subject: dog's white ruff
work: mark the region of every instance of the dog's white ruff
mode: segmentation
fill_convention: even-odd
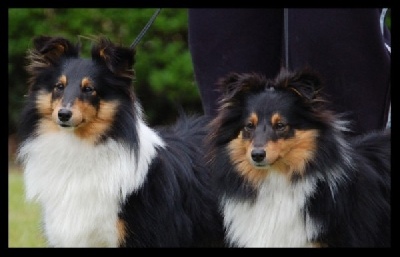
[[[124,143],[108,139],[103,143],[95,146],[80,139],[67,130],[33,137],[23,144],[19,152],[19,157],[25,167],[24,176],[27,199],[38,201],[43,206],[44,229],[50,245],[60,247],[90,247],[95,246],[114,247],[118,246],[117,215],[121,204],[130,193],[139,189],[145,180],[150,162],[155,156],[157,147],[164,147],[164,143],[157,133],[147,126],[143,121],[139,120],[137,127],[139,142],[139,158],[136,163],[134,154]]]
[[[226,198],[222,201],[223,205],[224,221],[227,232],[227,239],[232,245],[236,245],[240,247],[308,247],[312,246],[309,241],[319,229],[317,224],[315,224],[307,217],[304,218],[302,210],[304,207],[306,199],[315,190],[315,181],[311,180],[304,180],[297,184],[291,184],[288,180],[286,176],[277,172],[271,172],[260,187],[258,194],[254,202],[235,199],[236,198]]]

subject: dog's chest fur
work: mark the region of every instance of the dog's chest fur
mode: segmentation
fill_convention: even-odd
[[[140,156],[147,156],[135,161],[133,151],[129,151],[126,146],[113,140],[108,140],[103,144],[95,146],[82,141],[67,131],[63,131],[39,136],[25,143],[20,150],[20,156],[25,166],[25,172],[26,194],[28,199],[35,199],[42,205],[44,218],[44,229],[50,245],[62,247],[73,246],[77,247],[82,246],[86,247],[97,246],[114,247],[118,246],[118,235],[117,224],[120,205],[130,193],[136,190],[143,184],[149,164],[156,153],[156,146],[162,146],[162,141],[152,130],[141,124],[137,132],[147,138],[140,145]]]
[[[226,198],[222,201],[225,218],[225,226],[227,230],[227,236],[230,244],[234,246],[243,247],[308,247],[312,246],[309,241],[317,231],[317,224],[314,224],[305,213],[304,209],[307,197],[314,191],[314,182],[306,180],[293,184],[288,181],[283,175],[273,172],[271,173],[259,188],[258,194],[254,202],[248,201],[242,201],[232,198]]]

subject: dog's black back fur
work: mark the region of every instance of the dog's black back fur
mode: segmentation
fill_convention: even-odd
[[[391,152],[389,147],[391,143],[390,130],[383,133],[379,132],[374,132],[364,135],[348,138],[349,142],[353,147],[354,151],[353,158],[353,167],[347,170],[345,181],[339,188],[335,196],[332,196],[328,183],[319,182],[317,186],[316,192],[308,203],[310,215],[317,220],[321,220],[324,232],[319,236],[319,240],[326,243],[330,247],[391,247],[391,183],[390,162]],[[331,202],[325,200],[332,198]]]
[[[224,247],[222,219],[218,211],[219,207],[216,201],[216,193],[210,189],[211,183],[211,173],[205,166],[204,152],[201,147],[204,143],[205,130],[208,119],[204,117],[184,117],[180,118],[174,127],[159,127],[158,131],[167,144],[166,148],[158,149],[158,154],[151,164],[146,182],[139,191],[129,196],[123,208],[121,215],[126,222],[128,230],[133,232],[126,238],[126,246],[137,246],[141,247],[150,245],[158,247],[166,246],[171,247]]]

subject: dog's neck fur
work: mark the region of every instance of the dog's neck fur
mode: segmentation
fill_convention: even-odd
[[[19,152],[19,157],[25,167],[26,195],[28,199],[37,200],[43,208],[45,234],[52,240],[48,243],[53,246],[100,246],[114,247],[118,246],[117,216],[121,204],[129,194],[139,189],[146,177],[149,165],[156,154],[157,147],[163,147],[164,143],[158,135],[140,119],[137,124],[138,137],[139,139],[138,160],[135,160],[134,152],[121,142],[110,139],[99,145],[94,145],[81,140],[68,131],[62,131],[33,137],[22,145]],[[144,137],[147,140],[139,140]]]
[[[314,223],[305,224],[303,209],[307,198],[314,190],[314,182],[305,180],[295,185],[288,181],[285,176],[277,172],[271,172],[265,181],[260,185],[257,196],[253,201],[238,201],[234,199],[226,198],[222,201],[225,219],[225,225],[227,229],[227,239],[231,245],[241,247],[310,247],[309,239],[312,238],[316,228]]]

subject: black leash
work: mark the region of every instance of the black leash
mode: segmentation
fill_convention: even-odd
[[[284,39],[285,63],[285,68],[288,69],[289,69],[289,36],[288,19],[288,8],[284,8]]]
[[[131,49],[135,48],[136,46],[140,41],[153,23],[156,18],[161,10],[161,8],[158,8],[152,16],[145,26],[139,34],[134,41],[130,46]]]

